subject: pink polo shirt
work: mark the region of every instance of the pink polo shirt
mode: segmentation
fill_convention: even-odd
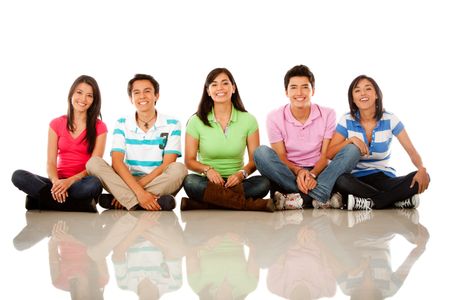
[[[55,132],[58,138],[58,149],[57,170],[59,178],[67,178],[79,173],[85,169],[85,165],[91,156],[88,152],[88,146],[87,141],[83,139],[86,135],[86,129],[80,135],[75,138],[74,139],[69,131],[68,131],[66,126],[67,122],[67,116],[64,115],[55,119],[50,122],[50,126]],[[107,132],[107,128],[104,122],[97,120],[96,124],[97,136]]]
[[[322,144],[324,139],[331,139],[336,127],[336,115],[333,109],[322,107],[316,104],[311,104],[311,113],[304,125],[295,119],[290,109],[290,103],[269,113],[266,123],[269,141],[271,143],[284,142],[288,160],[297,165],[303,167],[313,167],[320,157]]]

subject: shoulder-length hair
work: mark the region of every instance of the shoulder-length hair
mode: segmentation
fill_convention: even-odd
[[[88,144],[88,153],[92,153],[94,149],[96,141],[97,134],[96,125],[98,118],[101,118],[101,95],[99,87],[96,81],[93,77],[86,75],[81,75],[74,81],[69,91],[68,98],[67,123],[67,128],[70,132],[75,130],[74,119],[74,111],[71,99],[74,93],[77,86],[81,83],[85,83],[91,86],[93,91],[93,101],[87,112],[86,125],[86,135],[84,138]]]
[[[372,83],[373,87],[374,86],[377,97],[376,102],[376,110],[374,116],[373,116],[377,121],[381,119],[384,111],[382,98],[383,100],[383,95],[381,90],[379,86],[374,79],[366,75],[360,75],[354,79],[351,83],[349,87],[348,94],[348,99],[350,111],[351,116],[355,119],[357,119],[357,112],[359,111],[355,103],[354,102],[353,95],[353,91],[357,85],[361,80],[365,79]]]
[[[211,96],[209,96],[207,91],[209,86],[220,74],[224,73],[228,77],[232,84],[235,88],[235,92],[232,94],[231,101],[233,106],[239,111],[246,112],[246,110],[242,101],[239,94],[238,88],[235,81],[233,76],[229,70],[225,68],[215,68],[208,74],[204,84],[203,92],[196,114],[204,124],[211,127],[208,117],[209,112],[213,109],[214,102]]]

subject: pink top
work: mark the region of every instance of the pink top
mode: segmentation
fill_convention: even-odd
[[[91,156],[88,152],[88,144],[86,140],[83,140],[86,135],[86,129],[77,137],[73,138],[70,132],[68,131],[66,126],[67,122],[67,116],[65,115],[54,119],[50,122],[50,126],[55,132],[58,138],[58,153],[57,170],[59,178],[67,178],[79,173],[85,169],[85,165]],[[107,128],[104,122],[98,119],[96,124],[97,136],[107,132]]]
[[[322,144],[324,139],[331,139],[336,127],[336,115],[333,109],[322,107],[316,104],[311,104],[311,112],[309,117],[304,124],[297,121],[292,114],[290,107],[290,103],[269,113],[267,120],[267,130],[270,143],[284,142],[287,154],[287,159],[298,166],[305,167],[313,167],[320,157]]]

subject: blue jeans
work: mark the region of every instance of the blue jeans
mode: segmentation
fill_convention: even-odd
[[[270,181],[266,178],[262,176],[251,176],[246,179],[242,182],[244,190],[245,198],[254,198],[252,199],[264,198],[268,192],[270,188]],[[190,174],[185,177],[183,184],[185,191],[189,198],[197,200],[202,201],[204,192],[207,186],[208,181],[207,177],[196,174]]]
[[[350,172],[355,167],[359,160],[361,155],[359,150],[354,144],[349,144],[343,148],[320,174],[317,179],[317,186],[307,194],[314,199],[325,202],[329,199],[335,183],[337,179],[341,174]],[[292,172],[280,159],[274,150],[267,146],[263,145],[254,150],[254,160],[257,168],[262,175],[265,176],[285,193],[301,193],[303,198],[304,194],[299,191],[296,181],[296,177]]]
[[[76,182],[68,189],[68,197],[64,203],[59,203],[52,198],[50,191],[53,183],[48,178],[40,176],[24,170],[16,170],[12,176],[12,181],[15,186],[32,198],[38,200],[41,206],[44,206],[44,209],[66,210],[83,211],[86,205],[88,205],[102,193],[103,188],[99,178],[92,176],[87,176]]]

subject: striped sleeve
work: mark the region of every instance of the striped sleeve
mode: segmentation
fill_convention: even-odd
[[[345,138],[348,138],[347,118],[349,114],[348,113],[344,115],[340,118],[339,124],[338,122],[336,129],[336,132],[340,134]]]
[[[175,119],[168,119],[167,121],[171,128],[169,135],[167,138],[167,143],[165,148],[164,149],[164,154],[175,154],[179,157],[183,156],[182,155],[181,150],[181,125],[179,121]]]
[[[126,144],[125,135],[125,118],[121,118],[117,120],[113,133],[112,145],[111,152],[118,152],[125,153],[126,149],[125,142]]]

